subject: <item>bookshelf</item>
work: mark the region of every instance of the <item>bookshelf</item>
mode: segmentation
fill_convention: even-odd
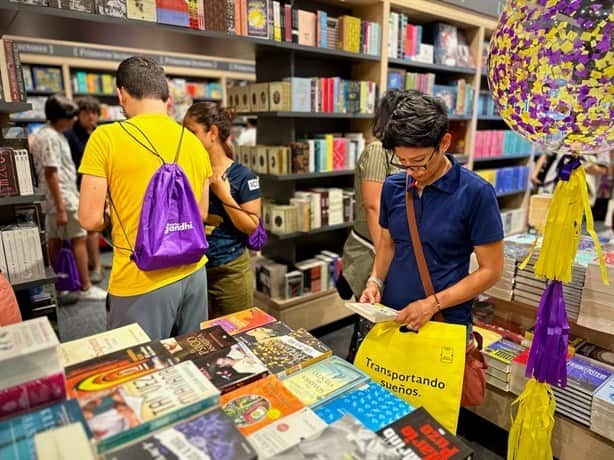
[[[40,237],[40,246],[43,254],[44,276],[34,279],[21,281],[10,280],[18,301],[22,316],[25,319],[43,315],[49,316],[52,320],[56,318],[56,309],[57,302],[53,285],[56,279],[56,275],[50,266],[46,256],[46,243],[42,226],[40,208],[38,203],[46,198],[35,190],[35,194],[8,196],[0,197],[0,228],[15,229],[12,225],[19,222],[16,209],[19,208],[23,210],[26,206],[32,213],[33,221],[38,227],[38,237],[33,236],[37,241]],[[27,103],[19,103],[1,102],[0,107],[0,146],[7,146],[16,149],[27,149],[27,140],[23,137],[5,134],[3,128],[9,125],[9,116],[13,113],[31,109],[31,105]],[[44,301],[42,305],[34,305],[31,294],[29,290],[46,286],[49,299]],[[31,158],[28,150],[31,177],[34,188],[37,185]],[[12,267],[9,266],[9,273],[3,274],[9,279]],[[3,261],[7,260],[4,253],[0,255]],[[2,251],[6,250],[3,243]],[[16,182],[21,180],[15,178]]]

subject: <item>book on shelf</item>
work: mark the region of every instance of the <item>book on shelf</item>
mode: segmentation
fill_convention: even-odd
[[[66,457],[66,446],[70,446],[71,452],[78,452],[77,456],[81,460],[96,460],[95,449],[86,431],[81,423],[73,423],[48,430],[34,435],[35,454],[37,459],[54,460],[64,460]],[[26,458],[25,454],[21,457],[18,453],[17,458]]]
[[[390,321],[394,321],[397,317],[399,312],[398,311],[384,305],[376,303],[376,304],[352,302],[345,302],[345,307],[374,323]]]
[[[231,335],[236,335],[258,327],[260,327],[278,321],[274,317],[266,313],[262,310],[256,307],[244,310],[201,323],[201,329],[218,325]]]
[[[0,82],[1,96],[0,100],[7,102],[22,102],[26,101],[25,83],[21,64],[19,54],[16,43],[12,40],[4,38],[0,38]]]
[[[120,350],[145,343],[150,341],[149,337],[137,323],[132,324],[68,342],[65,342],[60,345],[60,350],[64,367],[68,367],[82,362],[97,357]]]
[[[6,459],[19,458],[37,458],[35,439],[36,435],[52,429],[77,423],[81,425],[88,439],[93,437],[78,403],[76,400],[66,400],[23,415],[6,419],[0,422],[0,458]]]
[[[221,396],[220,406],[230,418],[244,436],[248,436],[275,422],[304,408],[304,404],[287,389],[277,377],[272,375]]]
[[[156,8],[157,22],[160,24],[164,24],[184,27],[189,28],[190,24],[188,2],[185,0],[156,0]]]
[[[48,0],[49,7],[64,9],[89,13],[96,13],[96,4],[95,0]]]
[[[289,376],[283,380],[284,385],[305,405],[314,408],[347,391],[369,380],[368,376],[349,363],[335,356],[332,356]]]
[[[503,339],[490,345],[484,349],[484,357],[486,362],[489,367],[492,367],[506,373],[509,373],[512,360],[527,348],[505,339]]]
[[[52,67],[32,66],[32,75],[35,91],[44,91],[52,93],[63,91],[63,79],[61,69],[57,67]]]
[[[386,426],[412,412],[413,407],[388,391],[375,382],[369,381],[317,407],[314,412],[328,424],[331,424],[343,417],[346,413],[356,418],[370,430],[376,432]]]
[[[127,17],[126,4],[126,0],[95,0],[96,12],[101,15],[112,16],[114,17],[125,18]]]
[[[126,4],[127,18],[140,20],[152,22],[157,22],[157,17],[156,0],[126,0]]]
[[[350,414],[347,414],[340,419],[309,436],[305,436],[297,445],[272,457],[271,460],[297,460],[308,459],[317,453],[325,452],[329,458],[364,460],[375,458],[387,459],[397,458],[392,447],[388,446],[384,441]]]
[[[150,374],[145,375],[109,390],[78,398],[79,404],[86,420],[97,442],[98,452],[102,453],[184,419],[209,408],[216,406],[219,402],[220,393],[192,362],[184,362]]]
[[[249,331],[237,336],[238,340],[244,342],[263,363],[271,373],[281,378],[333,355],[332,350],[305,330],[301,328],[294,331],[282,322],[277,322]]]
[[[455,460],[467,460],[472,458],[474,452],[458,438],[448,431],[431,416],[425,408],[421,407],[377,432],[390,445],[394,447],[396,453],[403,458],[429,459],[436,458]]]
[[[3,228],[0,232],[0,266],[12,284],[24,283],[45,278],[45,269],[41,243],[40,230],[35,224],[26,224],[24,225],[15,225]]]
[[[237,429],[230,418],[219,407],[178,423],[172,427],[157,432],[137,441],[107,453],[103,456],[104,460],[179,460],[187,458],[218,460],[255,460],[257,456],[255,450],[241,433]]]

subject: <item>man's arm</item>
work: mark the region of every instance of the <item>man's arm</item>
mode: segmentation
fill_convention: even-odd
[[[492,243],[474,247],[479,268],[452,286],[436,294],[442,310],[448,308],[456,306],[472,299],[481,294],[495,284],[502,274],[504,258],[504,244],[502,240]],[[438,311],[435,299],[432,297],[413,302],[400,312],[397,321],[408,324],[414,329],[418,329],[434,316]]]
[[[57,169],[56,167],[45,167],[44,170],[45,180],[53,198],[55,205],[57,216],[57,221],[58,225],[65,225],[68,221],[68,219],[64,201],[61,194]]]
[[[101,231],[105,229],[104,214],[104,210],[108,184],[106,178],[84,174],[82,180],[80,192],[79,211],[78,215],[80,224],[85,230],[92,231]]]

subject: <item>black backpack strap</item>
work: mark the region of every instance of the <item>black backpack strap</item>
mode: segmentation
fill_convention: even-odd
[[[176,152],[174,159],[174,163],[177,163],[180,155],[180,151],[182,143],[184,133],[185,129],[185,126],[182,125],[182,127],[178,144]]]
[[[146,135],[138,126],[134,124],[129,121],[118,122],[121,128],[131,137],[139,144],[144,148],[149,151],[153,154],[164,164],[166,163],[163,158],[159,153],[151,141]],[[135,136],[124,126],[125,124],[129,125],[135,128],[145,139],[148,142],[149,146],[146,145],[140,140]]]
[[[109,242],[112,247],[122,250],[129,251],[131,255],[135,252],[131,244],[124,226],[121,220],[118,212],[115,206],[112,198],[110,192],[107,192],[108,199],[112,210],[115,214],[117,218],[118,222],[123,233],[127,243],[128,243],[129,249],[125,248],[115,245],[111,238],[111,235],[109,234],[111,241]]]

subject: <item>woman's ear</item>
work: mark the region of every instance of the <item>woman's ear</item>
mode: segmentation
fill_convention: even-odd
[[[212,141],[215,142],[219,139],[219,130],[217,126],[215,125],[211,125],[209,132]]]
[[[452,141],[452,134],[448,132],[443,136],[439,145],[440,149],[440,152],[447,153],[449,148],[450,148]]]

